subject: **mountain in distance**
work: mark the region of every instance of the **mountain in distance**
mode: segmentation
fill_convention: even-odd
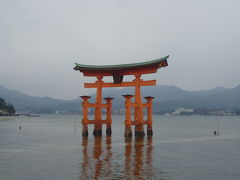
[[[224,92],[228,90],[229,90],[229,89],[222,87],[215,87],[217,88],[206,90],[200,90],[192,92],[194,94],[199,97],[202,97],[211,95]]]
[[[11,102],[15,108],[17,112],[24,112],[45,113],[52,113],[56,111],[67,111],[78,110],[79,112],[80,106],[79,108],[80,100],[75,100],[67,101],[65,100],[48,97],[44,97],[30,96],[15,90],[10,90],[1,85],[0,86],[0,97],[3,97],[7,102]],[[77,108],[75,107],[76,105],[75,101],[79,103]]]
[[[232,89],[225,88],[221,87],[217,87],[209,90],[189,91],[184,90],[175,86],[158,85],[156,86],[142,87],[142,97],[147,96],[151,96],[155,97],[153,104],[153,108],[157,109],[168,110],[174,110],[179,107],[186,108],[194,108],[192,109],[201,108],[211,109],[232,108],[240,108],[240,85]],[[125,100],[121,96],[124,94],[134,94],[134,87],[126,92],[127,88],[122,89],[114,89],[116,90],[107,89],[103,92],[103,96],[107,96],[106,95],[114,97],[113,106],[119,107],[120,105],[123,109],[124,104],[123,101]],[[146,101],[143,99],[144,103]]]
[[[202,108],[208,109],[235,108],[240,108],[240,85],[236,87],[231,89],[220,87],[208,90],[191,91],[187,91],[177,87],[173,86],[158,85],[158,86],[141,87],[142,97],[147,96],[151,96],[155,97],[153,104],[153,108],[156,109],[167,110],[171,111],[176,109],[180,107],[185,108],[191,108],[195,109]],[[81,99],[69,100],[65,100],[48,97],[42,97],[30,96],[22,93],[18,91],[10,90],[0,85],[0,97],[4,98],[7,102],[11,102],[15,108],[19,112],[47,113],[53,113],[57,111],[62,111],[72,113],[80,112],[81,106]],[[103,90],[103,97],[113,97],[113,109],[124,109],[124,99],[121,95],[128,94],[134,94],[134,88],[109,88]],[[92,94],[91,96],[90,102],[94,102],[95,98],[95,94]],[[142,102],[145,102],[144,98]],[[103,103],[105,102],[103,99]]]

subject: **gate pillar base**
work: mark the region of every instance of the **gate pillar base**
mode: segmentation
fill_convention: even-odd
[[[84,137],[88,137],[88,126],[87,125],[83,125],[82,132],[82,136]]]
[[[106,135],[109,136],[111,136],[112,132],[111,127],[107,127],[106,131]]]
[[[132,137],[132,134],[131,127],[126,127],[125,130],[124,136],[127,137]]]
[[[153,130],[151,129],[147,129],[147,135],[149,136],[153,136]]]
[[[135,128],[135,136],[141,137],[145,136],[145,134],[144,130],[143,125],[136,125]]]
[[[94,129],[93,134],[95,137],[100,136],[102,136],[102,129]]]

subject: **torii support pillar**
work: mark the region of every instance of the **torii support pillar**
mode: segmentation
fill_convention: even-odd
[[[135,121],[135,136],[145,136],[143,124],[143,106],[141,98],[141,74],[137,74],[136,76],[135,74],[135,80],[136,84],[135,89],[135,111],[134,115]]]
[[[131,100],[133,96],[134,95],[132,95],[126,94],[128,95],[123,95],[126,100],[125,103],[125,132],[124,136],[128,138],[131,137],[132,137],[131,124],[132,126],[131,117]]]
[[[112,132],[111,127],[112,121],[111,114],[112,104],[112,100],[115,98],[108,97],[103,99],[107,100],[106,101],[106,106],[107,104],[106,111],[106,122],[107,120],[106,125],[106,134],[107,136],[111,136]]]
[[[101,109],[102,101],[102,85],[103,81],[102,80],[103,76],[97,76],[96,86],[97,85],[96,99],[95,116],[95,121],[93,135],[96,136],[102,136],[102,122],[101,124],[102,116],[102,107]]]
[[[82,105],[83,109],[83,113],[82,126],[83,124],[82,135],[83,137],[87,137],[88,135],[88,124],[94,124],[94,130],[93,132],[94,136],[100,136],[102,135],[102,124],[106,124],[106,133],[109,137],[110,136],[112,132],[111,127],[112,121],[111,114],[112,102],[111,102],[113,98],[110,97],[104,98],[106,100],[106,104],[89,103],[90,96],[80,96],[83,100]],[[106,120],[103,120],[97,116],[96,112],[99,112],[97,108],[98,108],[101,110],[102,108],[106,108]],[[95,119],[93,120],[89,120],[88,117],[88,108],[90,108],[91,107],[95,107]],[[99,126],[100,124],[101,126]]]
[[[153,135],[152,126],[152,100],[155,98],[150,96],[144,97],[147,101],[147,103],[143,104],[139,105],[139,103],[140,102],[136,101],[136,97],[134,103],[131,102],[131,99],[135,96],[128,94],[122,96],[125,98],[125,132],[124,136],[127,137],[132,137],[131,125],[135,125],[135,136],[138,137],[143,137],[145,136],[144,129],[143,125],[147,125],[147,134],[148,136],[152,136]],[[143,113],[139,113],[139,112],[143,112],[143,108],[147,108],[147,119],[145,122],[143,119]],[[131,108],[134,108],[134,114],[135,118],[133,122],[131,119]]]
[[[82,105],[83,109],[83,113],[82,126],[83,124],[82,132],[82,136],[84,137],[88,137],[88,106],[89,104],[88,99],[92,97],[90,96],[80,96],[83,100]]]
[[[148,136],[152,136],[153,135],[152,124],[152,101],[154,98],[155,97],[148,96],[147,97],[143,97],[147,100],[147,134]]]

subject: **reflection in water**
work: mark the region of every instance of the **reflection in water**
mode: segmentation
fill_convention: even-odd
[[[95,137],[93,142],[89,142],[88,138],[83,138],[82,145],[83,148],[82,153],[82,160],[81,167],[82,165],[81,174],[81,179],[150,179],[156,177],[154,173],[154,168],[152,164],[152,154],[153,148],[152,141],[152,137],[138,138],[129,138],[125,139],[125,145],[123,149],[121,146],[112,147],[111,137]],[[116,147],[115,151],[112,150]]]
[[[135,160],[135,167],[133,172],[134,176],[138,178],[138,180],[141,176],[141,174],[143,170],[143,148],[144,146],[143,141],[144,139],[140,137],[139,137],[135,139],[134,150],[135,148],[135,156],[134,154]]]
[[[152,136],[151,136],[149,137],[148,138],[147,145],[146,158],[147,174],[150,174],[152,176],[154,175],[152,161],[152,153],[153,149],[152,142]]]
[[[81,174],[84,179],[88,179],[88,163],[89,165],[88,156],[88,148],[87,150],[88,144],[88,138],[83,138],[82,141],[83,150],[82,151],[83,156],[82,169],[82,174]]]
[[[100,137],[96,137],[94,140],[93,156],[93,157],[95,160],[95,176],[94,176],[95,178],[99,177],[101,168],[102,168],[102,161],[100,157],[101,157],[102,153],[102,138]]]
[[[107,153],[105,159],[104,159],[106,163],[106,166],[107,174],[111,174],[111,160],[110,162],[112,155],[112,153],[111,148],[112,150],[111,142],[111,138],[112,137],[108,136],[106,138],[106,147]]]
[[[131,159],[132,151],[132,138],[126,138],[125,141],[125,172],[124,176],[126,177],[130,177],[132,176],[131,171],[132,166],[131,163],[132,157]]]
[[[112,154],[111,149],[111,137],[106,137],[106,140],[103,146],[102,144],[103,138],[101,137],[95,137],[94,140],[93,147],[90,142],[89,144],[88,142],[88,138],[84,137],[82,140],[82,148],[83,146],[82,154],[83,156],[82,161],[82,166],[81,179],[93,179],[91,178],[97,179],[100,177],[102,177],[111,173],[111,158]]]
[[[154,174],[152,170],[153,170],[152,161],[152,152],[153,148],[152,143],[152,137],[148,137],[146,141],[148,142],[144,142],[145,139],[141,137],[135,137],[134,143],[132,139],[125,139],[125,175],[124,175],[126,179],[132,179],[132,177],[139,179],[153,178]]]

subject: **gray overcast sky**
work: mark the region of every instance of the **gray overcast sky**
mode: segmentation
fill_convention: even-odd
[[[231,88],[240,84],[239,76],[240,62],[240,0],[158,0],[154,1],[150,0],[45,0],[0,0],[0,84],[12,89],[18,90],[31,95],[48,96],[67,99],[76,98],[91,91],[83,88],[83,82],[95,81],[95,79],[88,79],[72,69],[75,61],[82,64],[112,64],[133,63],[147,60],[151,60],[170,55],[168,68],[159,69],[158,73],[147,77],[146,79],[157,79],[160,85],[174,85],[187,90],[205,89],[222,86]]]

